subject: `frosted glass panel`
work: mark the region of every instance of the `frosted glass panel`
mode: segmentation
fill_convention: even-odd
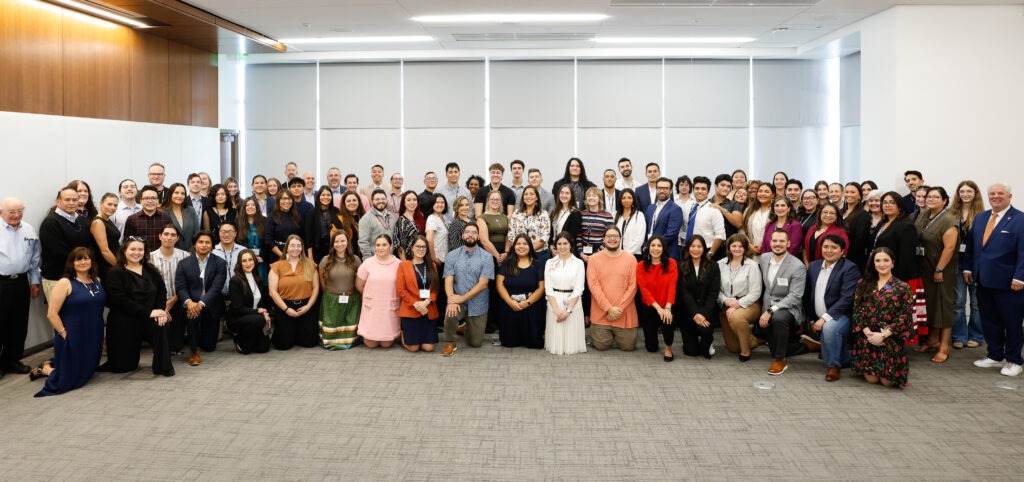
[[[484,158],[484,135],[482,129],[407,129],[405,134],[406,148],[405,162],[407,175],[411,179],[422,179],[422,174],[428,170],[442,171],[448,162],[458,162],[460,166],[464,183],[470,174],[483,174],[487,168]]]
[[[630,129],[626,128],[612,129],[580,129],[579,136],[579,157],[584,160],[588,169],[588,176],[592,179],[598,179],[601,171],[607,168],[617,169],[617,161],[624,156],[630,158],[636,172],[641,172],[636,168],[651,162],[661,163],[661,129]],[[564,161],[559,168],[557,177],[548,181],[556,180],[564,171]]]
[[[315,65],[301,64],[303,65],[254,65],[246,67],[246,129],[314,129],[316,125],[316,88]]]
[[[251,191],[249,187],[251,178],[257,174],[262,174],[267,177],[276,177],[280,180],[283,176],[285,165],[291,160],[302,166],[315,166],[315,130],[264,130],[262,131],[246,131],[242,142],[246,142],[246,167],[244,171],[247,179],[239,179],[240,183],[246,185],[243,189],[247,194]]]
[[[758,127],[781,127],[822,126],[826,124],[828,103],[825,62],[818,60],[754,60],[753,68],[754,125]]]
[[[579,61],[578,66],[578,111],[579,127],[661,127],[661,120],[662,102],[661,90],[662,84],[662,68],[661,61]]]
[[[400,64],[396,63],[346,63],[342,64],[320,64],[320,102],[321,128],[400,128],[401,104]]]
[[[484,124],[484,62],[406,62],[405,67],[405,127],[410,128],[482,128]]]
[[[573,127],[573,77],[574,67],[572,61],[511,61],[497,62],[491,61],[490,66],[490,93],[491,127]]]
[[[846,126],[860,125],[860,111],[861,95],[860,76],[861,72],[860,63],[860,54],[858,53],[842,58],[840,64],[840,109],[841,125]]]
[[[749,122],[749,61],[713,60],[666,60],[665,75],[665,118],[667,127],[747,127]]]
[[[508,164],[516,158],[523,161],[527,169],[535,167],[541,169],[546,179],[554,175],[556,168],[552,167],[561,165],[573,155],[573,133],[572,128],[522,129],[492,129],[491,134],[491,158],[493,162],[500,162],[508,168]],[[507,172],[506,177],[511,180]],[[561,175],[560,169],[557,176]]]
[[[324,172],[331,167],[338,167],[343,174],[355,173],[363,184],[369,183],[371,166],[378,163],[384,168],[385,178],[389,179],[391,174],[400,171],[400,134],[398,129],[324,129],[321,133],[321,163]]]
[[[817,127],[804,127],[800,128],[755,128],[754,171],[753,178],[766,179],[777,171],[785,171],[790,177],[799,179],[805,184],[826,178],[829,171],[839,172],[838,166],[826,166],[822,157],[825,137],[825,128]]]
[[[714,179],[717,174],[730,173],[736,169],[748,170],[748,128],[671,128],[666,130],[666,154],[667,158],[663,172],[674,179],[685,174],[690,176],[701,175]]]

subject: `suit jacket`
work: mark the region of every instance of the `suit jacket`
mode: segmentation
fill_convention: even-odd
[[[700,263],[706,264],[708,269],[704,279],[699,279],[688,260],[678,263],[678,273],[676,293],[677,299],[681,298],[681,302],[674,306],[682,306],[685,318],[689,320],[696,314],[700,313],[709,321],[714,320],[718,306],[717,302],[721,284],[721,278],[718,263],[705,259]]]
[[[204,277],[200,278],[198,258],[194,255],[190,256],[179,262],[175,276],[175,290],[183,308],[187,300],[202,301],[213,318],[219,319],[224,310],[224,301],[222,290],[225,284],[227,267],[226,261],[211,254],[207,258],[207,264]]]
[[[417,318],[422,316],[411,304],[420,301],[417,275],[411,261],[402,261],[399,266],[397,276],[397,292],[401,301],[399,312],[400,317]],[[427,318],[435,321],[439,316],[437,305],[437,297],[440,284],[438,289],[431,289]]]
[[[918,236],[917,231],[913,224],[906,219],[901,219],[894,222],[877,236],[874,247],[887,247],[892,250],[895,255],[893,271],[893,276],[903,281],[907,281],[921,277],[919,261],[915,251],[918,244]],[[852,239],[850,253],[854,253],[854,243]],[[856,262],[856,258],[851,256],[851,260]],[[981,230],[985,229],[983,223]],[[986,215],[985,222],[989,219]],[[866,256],[864,263],[867,264]]]
[[[970,236],[967,240],[967,250],[961,258],[961,268],[966,271],[971,271],[976,282],[985,288],[1007,290],[1013,280],[1024,281],[1024,214],[1010,205],[997,222],[987,243],[983,244],[984,231],[992,215],[992,210],[984,211],[975,217]]]
[[[652,205],[652,200],[656,199],[656,193],[651,193],[647,182],[646,181],[634,190],[638,209],[646,214],[648,206]]]
[[[192,238],[199,232],[201,227],[198,222],[194,211],[186,198],[186,202],[182,207],[182,218],[181,223],[169,209],[165,211],[170,219],[172,224],[178,229],[179,234],[179,238],[175,245],[176,248],[191,252],[193,248]]]
[[[807,273],[802,262],[787,252],[773,279],[768,279],[770,264],[773,254],[761,255],[760,266],[765,286],[762,299],[762,308],[767,311],[773,306],[780,310],[788,310],[792,315],[798,324],[802,324],[804,320],[803,302]],[[780,278],[786,280],[786,285],[779,283]]]
[[[652,235],[660,235],[665,241],[667,255],[674,260],[680,260],[680,248],[678,242],[679,232],[683,224],[683,215],[682,210],[673,200],[667,200],[658,217],[652,233],[652,224],[654,221],[654,213],[657,208],[657,204],[650,204],[645,212],[646,228],[646,232]],[[648,240],[644,242],[645,249],[650,237],[648,235]],[[709,248],[711,243],[708,242]]]
[[[580,211],[572,211],[568,216],[563,226],[562,230],[570,234],[575,242],[582,225],[582,215]],[[551,235],[548,244],[549,246],[554,247],[555,245],[554,241],[559,232],[555,232],[555,224],[552,220],[551,227]],[[573,251],[575,254],[575,246],[573,246]]]
[[[258,290],[261,295],[261,299],[258,308],[269,308],[271,303],[268,293],[258,282],[255,287],[249,286],[247,290],[248,281],[243,277],[233,275],[229,282],[229,298],[231,303],[227,313],[227,318],[238,318],[252,314],[258,314],[258,310],[252,308],[254,298],[254,294],[252,290]]]
[[[824,300],[826,308],[826,313],[834,319],[844,316],[851,317],[856,286],[861,276],[860,271],[853,262],[845,258],[840,258],[833,267],[825,287]],[[805,312],[810,319],[815,319],[816,315],[815,306],[815,290],[824,259],[812,261],[809,267],[805,291],[803,299]]]

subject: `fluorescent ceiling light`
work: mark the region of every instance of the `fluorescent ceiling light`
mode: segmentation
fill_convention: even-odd
[[[598,37],[592,40],[596,43],[639,44],[719,44],[748,43],[757,39],[749,37]]]
[[[305,38],[279,39],[280,43],[296,45],[305,44],[360,44],[383,43],[396,43],[427,42],[435,40],[430,36],[373,36],[369,37],[337,37]]]
[[[139,28],[148,28],[149,25],[126,16],[118,14],[76,1],[70,0],[43,0],[52,3],[57,4],[85,13],[131,26]]]
[[[600,21],[609,17],[604,14],[466,14],[464,15],[431,15],[414,17],[410,20],[422,23],[551,23],[574,22],[585,22]]]

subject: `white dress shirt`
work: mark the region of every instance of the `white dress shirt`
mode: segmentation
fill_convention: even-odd
[[[827,312],[827,307],[824,298],[828,281],[835,265],[835,262],[829,265],[826,261],[822,266],[816,282],[814,294],[814,308],[817,316],[831,322],[832,318]]]

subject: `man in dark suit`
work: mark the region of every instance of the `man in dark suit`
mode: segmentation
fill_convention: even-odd
[[[1001,375],[1016,376],[1022,372],[1022,361],[1021,351],[1024,346],[1024,328],[1021,323],[1024,318],[1024,214],[1011,206],[1012,194],[1009,184],[999,182],[988,188],[988,198],[992,209],[979,214],[975,217],[965,254],[960,259],[965,281],[970,284],[977,280],[978,305],[983,315],[983,328],[988,350],[987,357],[974,362],[975,366],[986,368],[1001,367]]]
[[[777,230],[772,233],[770,243],[771,254],[761,255],[760,266],[765,286],[762,303],[764,312],[759,319],[757,330],[767,340],[774,360],[768,371],[769,375],[781,375],[788,367],[787,357],[806,353],[809,349],[799,341],[799,328],[804,321],[803,298],[807,273],[802,262],[788,252],[790,243],[789,234],[784,230]]]
[[[614,218],[621,195],[621,191],[615,188],[616,180],[616,174],[614,170],[610,169],[606,169],[603,174],[602,178],[603,186],[602,192],[603,198],[604,210],[610,213]]]
[[[216,256],[211,256],[213,242],[211,234],[207,231],[201,231],[193,237],[194,254],[178,263],[175,276],[175,290],[181,303],[187,322],[191,353],[189,364],[196,367],[201,361],[199,349],[210,352],[215,350],[220,330],[220,318],[224,310],[224,300],[222,291],[226,278],[227,266],[224,260]]]
[[[637,208],[642,212],[646,213],[648,208],[656,199],[656,183],[661,176],[659,164],[652,162],[646,165],[645,171],[648,181],[647,183],[639,186],[635,189]]]
[[[851,328],[851,319],[856,286],[861,274],[856,265],[842,256],[847,244],[839,235],[831,234],[824,237],[822,244],[823,259],[816,260],[810,264],[803,300],[805,313],[812,315],[815,321],[809,322],[809,332],[820,333],[820,342],[805,334],[801,339],[812,352],[820,348],[826,369],[826,381],[837,381],[840,377],[841,368],[850,364],[851,353],[847,348],[847,341]]]
[[[672,180],[662,177],[656,181],[656,190],[657,194],[656,203],[650,205],[644,213],[647,226],[647,233],[646,240],[655,235],[659,235],[667,242],[667,256],[677,261],[681,259],[678,243],[674,242],[678,237],[683,221],[682,209],[671,199]],[[643,244],[646,249],[647,240]]]

